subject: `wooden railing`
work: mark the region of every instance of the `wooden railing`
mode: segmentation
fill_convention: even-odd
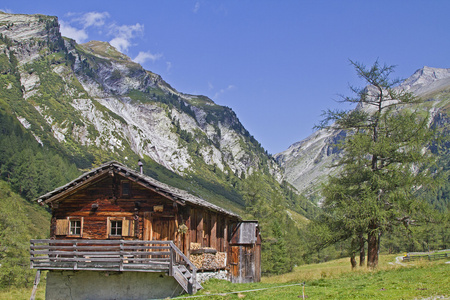
[[[31,268],[42,270],[73,270],[110,271],[166,272],[169,276],[173,276],[187,292],[191,294],[201,287],[196,280],[196,273],[197,269],[172,241],[152,241],[130,240],[54,240],[47,239],[43,240],[30,240]]]
[[[31,240],[30,252],[31,256],[31,268],[40,269],[85,270],[137,271],[166,271],[170,273],[169,267],[173,264],[172,259],[174,250],[172,249],[175,245],[169,241],[109,240]]]
[[[431,252],[416,252],[408,253],[403,257],[403,261],[413,261],[426,259],[431,261],[432,260],[436,260],[449,258],[450,256],[450,250],[448,249],[446,250],[442,250]]]

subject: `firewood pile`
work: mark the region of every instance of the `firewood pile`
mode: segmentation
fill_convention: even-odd
[[[207,270],[224,269],[226,266],[226,262],[227,256],[226,252],[217,252],[215,253],[197,253],[195,254],[191,253],[190,257],[190,261],[199,269]],[[215,250],[214,248],[208,247],[204,247],[202,248],[200,244],[196,243],[191,243],[191,251],[196,250],[205,250],[205,252],[211,252],[209,250]]]
[[[222,269],[226,267],[226,252],[218,252],[215,254],[208,253],[196,254],[191,254],[190,259],[193,264],[199,269],[210,270],[218,269]]]
[[[201,248],[201,244],[199,243],[195,243],[191,242],[190,245],[190,250],[197,250]]]

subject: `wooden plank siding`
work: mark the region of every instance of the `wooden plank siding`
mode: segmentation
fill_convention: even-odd
[[[125,177],[118,175],[105,174],[102,178],[97,178],[92,185],[81,185],[60,199],[51,203],[52,210],[51,231],[51,237],[64,240],[75,239],[100,240],[111,240],[120,239],[127,240],[172,241],[185,255],[189,256],[191,243],[198,243],[203,247],[211,247],[220,252],[226,252],[228,248],[227,233],[229,223],[237,223],[237,219],[229,218],[224,214],[209,210],[199,206],[191,205],[181,205],[168,198],[133,181],[127,181]],[[80,235],[68,235],[70,220],[82,220],[82,230]],[[110,221],[122,221],[122,236],[110,236]],[[124,196],[121,186],[122,182],[127,182],[130,191]],[[179,232],[178,227],[183,224],[187,226],[187,230],[185,234]],[[155,206],[162,207],[162,211],[154,211]]]

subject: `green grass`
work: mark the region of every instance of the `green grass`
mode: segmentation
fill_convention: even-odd
[[[32,292],[32,288],[8,288],[10,289],[0,290],[0,299],[5,300],[29,300]],[[38,290],[36,294],[35,300],[45,300],[45,286],[46,285],[41,282],[39,285]]]
[[[441,295],[450,297],[450,264],[446,264],[444,260],[433,262],[424,261],[409,263],[405,266],[388,264],[395,261],[395,255],[381,256],[380,264],[377,270],[372,271],[362,268],[351,271],[349,259],[342,259],[320,264],[307,265],[296,267],[293,272],[277,276],[263,278],[261,283],[243,284],[232,284],[225,281],[211,280],[203,284],[204,289],[195,295],[204,295],[209,299],[302,299],[303,289],[301,283],[305,282],[304,292],[308,299],[417,299]],[[244,291],[261,289],[262,290],[249,292]],[[296,283],[300,285],[291,285]],[[225,293],[236,292],[232,294]]]
[[[11,288],[0,289],[0,299],[3,300],[29,300],[32,292],[32,287],[28,288],[21,288],[9,287]],[[46,275],[47,271],[43,271],[41,274],[41,279],[35,296],[35,300],[45,300]]]

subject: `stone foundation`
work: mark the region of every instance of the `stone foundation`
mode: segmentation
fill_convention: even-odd
[[[213,278],[218,279],[225,280],[229,280],[228,273],[226,270],[221,270],[217,271],[197,272],[197,281],[201,283]]]
[[[165,273],[139,272],[117,272],[95,271],[55,271],[53,270],[48,272],[47,276],[46,293],[46,300],[64,300],[68,299],[75,300],[86,300],[91,299],[102,300],[113,299],[117,300],[122,299],[134,300],[147,299],[158,299],[177,296],[183,293],[183,289],[173,277],[165,275]]]

